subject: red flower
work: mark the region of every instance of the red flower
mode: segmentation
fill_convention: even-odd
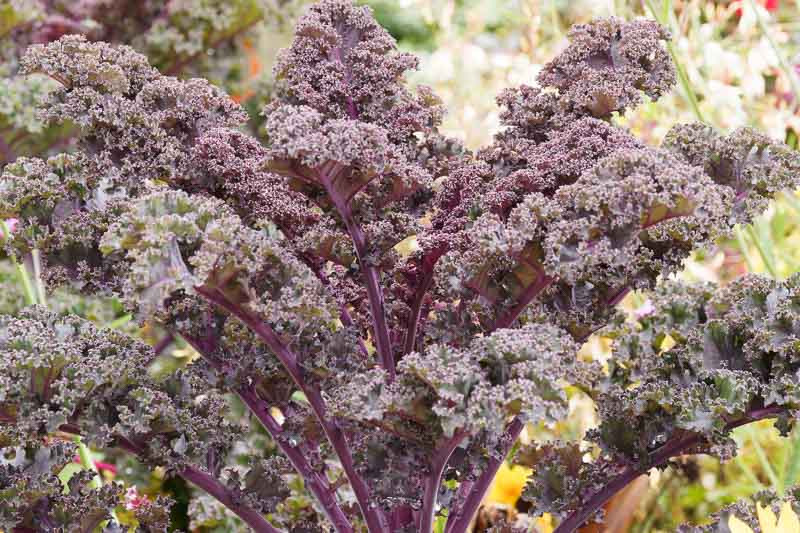
[[[113,475],[117,475],[117,470],[115,465],[99,461],[95,461],[95,466],[100,472],[105,471]]]
[[[767,11],[774,11],[778,9],[779,5],[779,0],[757,0]],[[742,7],[738,7],[735,13],[737,17],[741,17],[742,13]],[[741,5],[742,1],[737,3]]]
[[[102,473],[103,471],[107,472],[113,476],[117,474],[117,469],[115,465],[108,463],[98,461],[94,461],[94,464],[98,471]],[[78,464],[82,464],[79,456],[75,456],[72,461]]]

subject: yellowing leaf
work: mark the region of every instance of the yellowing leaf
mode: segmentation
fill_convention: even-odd
[[[530,474],[531,470],[521,466],[510,466],[504,462],[498,471],[488,495],[486,501],[490,503],[497,503],[504,504],[514,507],[520,496]]]
[[[758,502],[756,506],[759,523],[762,533],[800,533],[800,519],[794,511],[792,507],[789,503],[784,503],[781,508],[780,520],[775,514],[770,507],[764,507]],[[732,515],[727,522],[730,529],[731,533],[753,533],[752,529],[740,519]]]
[[[535,520],[535,525],[537,533],[553,533],[554,529],[552,517],[549,513],[545,513],[545,514]]]
[[[731,515],[729,519],[728,523],[731,533],[754,533],[752,529],[745,523],[736,517]]]
[[[777,528],[777,518],[772,510],[768,507],[764,507],[758,502],[756,506],[758,517],[763,533],[777,533],[776,526]]]
[[[780,518],[778,521],[776,531],[780,533],[800,533],[800,519],[794,511],[789,503],[787,501],[782,505],[781,510]]]

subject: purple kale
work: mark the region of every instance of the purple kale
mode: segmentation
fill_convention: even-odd
[[[692,253],[753,219],[779,190],[796,187],[800,155],[748,128],[723,136],[700,124],[675,126],[661,147],[649,146],[614,123],[614,115],[661,96],[675,83],[662,28],[651,21],[598,20],[572,29],[568,48],[543,69],[536,86],[507,89],[498,97],[504,130],[474,154],[439,131],[444,106],[428,87],[408,88],[403,75],[418,65],[375,21],[369,9],[344,0],[324,0],[310,7],[275,67],[274,99],[263,108],[265,137],[245,134],[246,113],[223,90],[202,79],[179,79],[163,73],[133,49],[72,35],[30,47],[21,62],[27,72],[46,74],[59,84],[41,115],[49,123],[72,122],[79,132],[76,151],[44,159],[26,156],[4,167],[0,179],[0,217],[18,218],[17,230],[3,242],[7,253],[23,259],[35,249],[49,285],[72,284],[86,293],[115,295],[140,323],[185,340],[198,355],[184,369],[158,380],[147,370],[157,351],[125,335],[37,308],[0,320],[0,348],[7,371],[0,378],[0,449],[18,459],[0,466],[0,527],[82,527],[107,520],[121,493],[95,489],[79,476],[65,492],[53,478],[76,435],[97,447],[121,450],[147,465],[161,467],[203,491],[191,504],[193,528],[228,510],[255,531],[430,532],[438,519],[448,533],[464,533],[525,424],[553,424],[566,417],[569,394],[580,391],[595,403],[600,423],[579,442],[541,442],[519,449],[516,460],[536,470],[525,493],[535,513],[552,512],[564,533],[597,519],[603,503],[632,479],[684,452],[731,456],[731,429],[752,421],[776,417],[783,432],[794,426],[800,406],[798,277],[780,282],[750,276],[721,289],[662,281]],[[614,355],[602,366],[577,357],[582,341],[599,329],[614,340]],[[652,307],[632,324],[614,306],[633,289],[648,292]],[[161,528],[168,502],[154,501],[139,520]]]

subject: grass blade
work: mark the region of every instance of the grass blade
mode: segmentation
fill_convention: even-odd
[[[779,478],[767,456],[763,448],[759,442],[756,434],[753,428],[748,428],[746,433],[752,444],[760,465],[765,474],[769,479],[773,489],[779,493],[783,493],[783,480]]]
[[[698,99],[696,94],[692,88],[686,71],[677,54],[673,41],[667,41],[666,46],[674,64],[680,85],[690,105],[692,111],[698,121],[707,123],[699,108]],[[662,5],[662,13],[659,13],[651,0],[644,0],[653,17],[660,24],[670,29],[675,36],[676,32],[669,19],[669,14],[672,2],[666,1]]]
[[[788,454],[784,468],[783,477],[783,487],[792,487],[797,484],[800,477],[800,431],[795,430],[791,438],[791,443],[788,448]]]

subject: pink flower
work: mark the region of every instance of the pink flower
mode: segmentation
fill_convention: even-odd
[[[146,496],[139,495],[137,488],[134,486],[127,489],[125,495],[125,510],[134,510],[145,505],[149,503],[149,501]]]
[[[14,218],[4,220],[6,226],[10,232],[14,232],[15,229],[18,223],[18,219]],[[0,239],[4,240],[6,237],[3,232],[3,225],[0,225]]]
[[[639,319],[643,318],[651,314],[656,310],[652,302],[648,299],[638,308],[634,312],[635,318]]]

